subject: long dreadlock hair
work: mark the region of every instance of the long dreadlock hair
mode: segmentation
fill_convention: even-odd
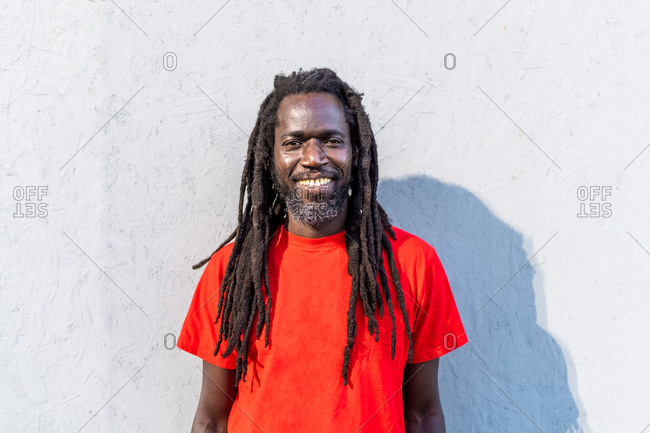
[[[274,137],[275,128],[278,122],[277,111],[282,100],[289,95],[315,92],[332,94],[341,101],[351,134],[353,149],[357,162],[353,167],[351,190],[345,224],[349,274],[352,278],[347,324],[347,341],[344,351],[342,373],[345,386],[348,382],[348,364],[357,331],[355,312],[359,297],[368,320],[368,331],[378,341],[378,325],[375,315],[378,308],[381,318],[384,312],[383,293],[393,325],[391,337],[391,359],[395,359],[396,327],[394,310],[383,262],[382,251],[386,251],[397,296],[409,341],[408,362],[412,362],[412,345],[411,332],[398,273],[388,235],[395,240],[395,235],[388,216],[376,198],[378,179],[377,148],[369,119],[362,105],[362,94],[358,93],[328,68],[320,68],[307,71],[300,70],[289,75],[277,75],[274,80],[274,89],[261,104],[256,123],[249,140],[246,160],[241,180],[237,227],[212,255],[234,239],[234,244],[220,288],[217,315],[214,324],[223,316],[217,344],[214,353],[215,357],[224,338],[228,343],[222,356],[226,357],[237,349],[235,384],[245,379],[247,370],[248,340],[255,317],[257,317],[256,340],[265,326],[265,348],[269,343],[270,313],[272,302],[269,287],[267,256],[268,244],[287,213],[286,205],[275,190],[272,181]],[[211,256],[194,265],[193,269],[200,268],[210,260]]]

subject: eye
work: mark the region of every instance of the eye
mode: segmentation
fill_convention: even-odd
[[[339,146],[345,143],[341,140],[337,138],[329,138],[324,142],[332,146]]]
[[[297,146],[301,144],[301,142],[297,140],[290,140],[284,143],[283,142],[283,146],[286,146],[293,147]]]

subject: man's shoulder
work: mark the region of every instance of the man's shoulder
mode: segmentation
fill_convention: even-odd
[[[393,253],[398,261],[428,261],[437,255],[434,247],[426,241],[418,236],[400,228],[393,226],[392,228],[395,235],[394,241],[388,234],[390,240]]]
[[[234,241],[223,246],[223,247],[212,254],[206,268],[206,271],[213,272],[222,275],[225,273],[225,269],[232,253],[234,245]]]

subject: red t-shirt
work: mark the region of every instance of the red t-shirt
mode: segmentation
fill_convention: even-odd
[[[368,323],[360,298],[356,305],[357,333],[350,357],[348,385],[344,385],[342,374],[343,354],[347,339],[347,316],[351,287],[344,231],[323,238],[305,238],[290,233],[280,225],[269,245],[268,260],[272,301],[269,346],[264,348],[264,331],[258,341],[253,334],[249,339],[248,368],[245,382],[241,382],[228,422],[228,433],[258,432],[273,433],[292,431],[316,433],[349,432],[404,432],[402,386],[407,358],[408,340],[385,252],[384,264],[388,278],[397,326],[395,358],[391,359],[391,338],[392,324],[385,298],[383,319],[376,315],[379,325],[379,342],[368,331]],[[412,333],[414,364],[435,359],[466,343],[467,339],[444,269],[433,247],[421,239],[398,228],[393,228],[397,238],[391,243],[399,274]],[[233,246],[231,242],[213,255],[200,279],[177,343],[178,347],[220,367],[235,369],[236,352],[222,358],[227,343],[222,341],[218,355],[213,356],[222,320],[215,324],[220,285]]]

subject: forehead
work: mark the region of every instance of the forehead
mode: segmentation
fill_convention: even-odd
[[[278,120],[276,129],[305,130],[324,127],[331,128],[335,127],[340,128],[347,128],[342,104],[337,97],[328,93],[306,93],[286,96],[280,103],[277,114]]]

